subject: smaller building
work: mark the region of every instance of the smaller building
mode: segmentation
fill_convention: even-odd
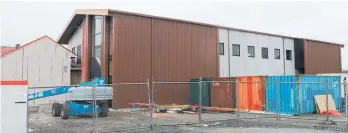
[[[13,47],[1,47],[1,80],[27,80],[30,87],[39,87],[58,86],[71,85],[71,70],[70,72],[71,64],[71,59],[76,57],[76,55],[66,48],[59,44],[48,36],[44,36],[21,46]],[[65,99],[64,95],[61,95],[37,100],[29,102],[29,106],[44,104],[56,101],[58,102],[66,100]],[[28,90],[28,93],[31,93],[53,88],[41,88],[39,89],[32,89]]]

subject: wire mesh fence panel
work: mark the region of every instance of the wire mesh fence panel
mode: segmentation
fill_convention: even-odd
[[[249,76],[245,77],[239,77],[238,80],[238,88],[237,88],[239,93],[237,93],[239,99],[240,115],[240,119],[273,119],[277,116],[276,115],[271,113],[268,113],[266,109],[266,78],[262,76]],[[274,95],[272,98],[275,102],[276,104],[277,100],[277,95]]]
[[[207,124],[212,124],[216,121],[221,120],[233,119],[236,118],[235,113],[237,108],[236,99],[236,78],[213,78],[209,80],[203,80],[202,83],[202,97],[203,97],[207,94],[204,92],[209,92],[209,97],[210,103],[209,105],[205,104],[203,104],[202,118],[202,123]]]
[[[279,100],[279,118],[284,119],[289,119],[308,120],[326,123],[327,125],[331,121],[337,121],[334,115],[341,115],[339,112],[342,103],[340,93],[340,83],[336,82],[336,83],[325,81],[321,81],[319,82],[279,82],[279,90],[278,92],[280,97]]]
[[[153,126],[173,125],[182,124],[190,124],[198,122],[198,107],[199,102],[198,87],[199,85],[197,81],[193,80],[191,82],[187,81],[179,82],[178,81],[174,82],[170,82],[154,81],[152,85],[153,95],[154,108],[153,121]]]
[[[67,93],[77,87],[73,86],[48,86],[46,87],[29,87],[29,90],[36,90],[34,91],[28,91],[28,98],[29,102],[28,107],[28,120],[29,130],[36,132],[76,132],[80,131],[89,132],[93,131],[92,119],[88,119],[88,114],[84,117],[77,117],[76,115],[83,116],[76,113],[79,113],[76,111],[78,100],[72,98],[75,97]],[[92,88],[91,86],[88,88]],[[34,103],[36,104],[29,104]],[[92,94],[92,92],[89,93]]]
[[[149,105],[150,97],[150,93],[149,82],[131,83],[121,83],[111,84],[97,85],[95,90],[98,90],[98,87],[107,87],[113,90],[113,98],[111,102],[111,100],[105,101],[102,100],[96,103],[100,110],[101,109],[109,107],[107,114],[102,114],[104,113],[99,111],[95,120],[96,125],[95,126],[95,131],[100,132],[115,132],[134,129],[146,128],[150,128],[150,103]],[[103,105],[106,101],[108,106]],[[97,91],[95,91],[97,97]]]
[[[149,119],[149,112],[148,105],[140,104],[143,103],[149,102],[149,82],[141,83],[130,83],[108,84],[103,84],[93,81],[87,84],[83,84],[76,86],[63,86],[41,87],[32,87],[28,90],[35,89],[35,91],[28,92],[28,97],[29,101],[40,100],[48,102],[44,104],[37,102],[31,106],[28,106],[28,124],[30,129],[39,132],[106,132],[115,131],[133,128],[149,127],[150,120]],[[46,100],[53,97],[56,97],[54,101]],[[118,109],[111,109],[112,106]],[[113,100],[117,102],[112,102]]]

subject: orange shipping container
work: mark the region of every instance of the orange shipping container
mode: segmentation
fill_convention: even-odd
[[[264,110],[264,92],[266,77],[264,76],[246,76],[242,77],[238,77],[239,81],[240,81],[239,85],[239,89],[240,107],[241,110]]]

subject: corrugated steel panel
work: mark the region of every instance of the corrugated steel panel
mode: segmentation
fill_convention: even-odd
[[[217,77],[218,73],[216,63],[218,58],[217,53],[217,32],[216,28],[179,22],[136,16],[120,14],[114,14],[114,37],[112,62],[113,72],[112,76],[113,83],[128,82],[145,82],[147,78],[153,79],[156,81],[188,81],[192,78],[201,77]],[[189,84],[177,84],[165,85],[155,84],[155,102],[159,104],[189,104]],[[142,89],[141,93],[133,96],[125,95],[128,94],[128,89],[123,91],[117,90],[114,93],[115,98],[113,103],[114,107],[126,107],[128,102],[148,102],[147,90]]]
[[[192,78],[203,77],[217,77],[217,63],[216,65],[217,57],[217,43],[216,29],[212,27],[208,27],[190,24],[157,19],[152,19],[152,35],[151,39],[152,43],[152,57],[151,61],[152,67],[152,77],[157,81],[188,81]],[[167,85],[156,85],[156,103],[169,104],[175,103],[180,104],[189,104],[189,84],[177,84],[175,85],[171,85],[170,89],[164,89],[170,87]],[[166,94],[170,93],[170,95]]]
[[[212,107],[229,108],[236,108],[236,83],[234,82],[229,83],[221,82],[213,82],[211,85],[211,105]],[[212,81],[236,81],[236,78],[232,77],[229,77],[225,78],[213,78]]]
[[[247,110],[263,110],[264,108],[264,89],[265,85],[264,82],[266,81],[266,77],[262,76],[246,76],[244,77],[238,77],[240,82],[239,85],[239,87],[240,109]]]
[[[280,87],[280,114],[290,114],[294,115],[296,114],[311,113],[315,112],[315,106],[314,95],[326,95],[325,88],[325,84],[314,84],[314,82],[323,82],[328,81],[328,83],[336,83],[340,81],[340,77],[330,76],[320,76],[303,75],[299,76],[271,76],[267,77],[266,98],[266,105],[267,111],[272,112],[276,112],[276,96],[277,82],[280,82],[279,89]],[[336,105],[336,108],[339,109],[341,104],[340,94],[340,90],[338,84],[329,84],[328,86],[329,92],[332,96]],[[290,82],[303,82],[303,84],[289,83]],[[313,84],[304,84],[311,82]]]
[[[341,46],[324,43],[313,41],[305,40],[304,45],[304,58],[305,74],[310,74],[331,73],[340,73],[342,69],[341,68]]]
[[[326,85],[324,84],[299,84],[300,92],[300,113],[310,113],[315,112],[315,105],[314,96],[317,95],[324,95],[326,94]],[[299,76],[299,82],[324,82],[328,82],[327,88],[328,87],[329,94],[332,95],[334,101],[337,109],[341,108],[341,97],[340,85],[338,84],[329,84],[331,83],[339,83],[340,81],[340,76]]]
[[[203,82],[202,87],[202,106],[211,106],[211,83],[209,82]],[[190,86],[190,92],[189,97],[190,105],[199,104],[199,84],[197,83],[191,83]],[[211,78],[202,78],[202,81],[211,81]],[[199,79],[191,79],[190,82],[199,82]]]
[[[141,82],[146,82],[147,78],[151,78],[151,19],[143,17],[130,16],[119,14],[115,16],[114,23],[114,39],[112,59],[112,71],[113,75],[112,79],[113,83]],[[113,106],[114,108],[129,107],[129,103],[134,102],[148,102],[148,91],[146,85],[140,86],[142,85],[134,86],[114,86],[114,92]]]
[[[348,81],[348,73],[330,73],[326,74],[318,74],[318,75],[333,76],[340,76],[341,78],[340,83],[344,83],[346,84],[341,84],[341,98],[344,98],[345,94],[345,88],[348,88],[347,79]]]
[[[279,107],[281,115],[282,114],[297,114],[298,112],[298,92],[297,85],[295,84],[279,84],[280,107]],[[277,100],[276,102],[277,96],[277,82],[297,82],[297,80],[296,76],[269,76],[268,78],[267,76],[266,99],[266,110],[270,112],[276,112],[277,110]]]

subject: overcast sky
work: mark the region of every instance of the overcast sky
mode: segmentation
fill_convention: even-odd
[[[232,27],[272,33],[292,36],[309,38],[326,41],[347,44],[348,47],[348,2],[276,2],[272,1],[266,2],[257,2],[215,1],[217,2],[209,1],[201,2],[193,1],[189,2],[181,1],[154,1],[150,2],[134,1],[119,1],[115,2],[106,1],[102,2],[14,2],[10,3],[0,2],[1,36],[1,45],[6,45],[23,44],[46,34],[56,40],[61,33],[75,9],[100,9],[107,8],[161,16],[202,22]],[[348,69],[348,48],[342,49],[342,64],[344,69]]]

